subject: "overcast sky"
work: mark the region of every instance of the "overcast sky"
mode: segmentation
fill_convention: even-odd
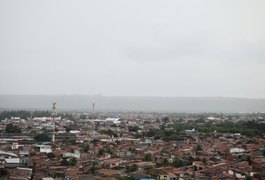
[[[100,94],[108,96],[203,96],[215,96],[265,98],[265,0],[215,0],[178,0],[133,0],[129,1],[121,0],[72,1],[64,0],[26,1],[0,0],[0,94]]]

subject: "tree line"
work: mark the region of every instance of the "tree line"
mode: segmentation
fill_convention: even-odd
[[[16,110],[13,110],[9,111],[0,111],[0,120],[11,119],[13,117],[20,117],[21,119],[25,119],[37,117],[50,117],[52,115],[52,111],[34,111]],[[62,118],[66,118],[71,120],[75,119],[74,118],[72,114],[73,113],[58,113],[57,116],[61,116]]]
[[[184,140],[187,136],[187,135],[184,130],[189,130],[195,128],[196,132],[203,133],[211,135],[215,132],[220,133],[240,133],[247,136],[251,137],[256,136],[260,136],[264,134],[265,130],[265,123],[261,123],[257,121],[246,121],[238,122],[224,121],[226,122],[214,123],[210,122],[206,123],[197,123],[199,122],[188,123],[174,122],[174,123],[167,126],[162,125],[159,129],[151,129],[147,131],[140,134],[141,133],[136,133],[135,136],[137,138],[151,137],[155,139],[161,139],[165,141],[180,141]]]

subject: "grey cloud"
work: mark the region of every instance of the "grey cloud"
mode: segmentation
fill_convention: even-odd
[[[128,45],[120,51],[124,52],[124,56],[131,60],[140,61],[147,61],[151,62],[156,61],[168,61],[166,60],[174,61],[178,61],[186,58],[195,60],[198,59],[210,59],[208,58],[219,60],[244,62],[254,62],[252,61],[261,62],[265,62],[265,41],[263,40],[256,42],[245,41],[229,42],[222,43],[213,38],[196,39],[192,37],[189,39],[181,39],[169,42],[158,42],[152,41],[148,44],[141,45],[133,44]]]
[[[138,0],[130,1],[114,0],[92,1],[78,0],[74,2],[69,0],[48,1],[36,1],[30,0],[22,1],[2,0],[0,4],[0,94],[86,94],[123,95],[184,96],[232,96],[265,98],[264,72],[265,46],[265,20],[264,1],[253,0],[217,1],[208,0],[204,1],[180,1]]]

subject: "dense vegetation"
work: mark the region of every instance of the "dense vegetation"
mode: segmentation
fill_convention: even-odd
[[[21,133],[22,132],[20,127],[16,125],[11,124],[7,124],[5,130],[6,133]]]
[[[113,131],[109,129],[107,130],[101,130],[99,131],[100,133],[108,135],[112,137],[113,136],[114,137],[118,137],[117,133],[116,133]]]
[[[16,110],[17,111],[11,110],[13,111],[1,111],[0,114],[0,120],[11,119],[13,117],[20,117],[22,119],[27,119],[33,117],[50,117],[52,113],[51,111],[34,111]],[[71,120],[75,119],[74,118],[72,114],[73,113],[58,113],[57,116],[61,116],[62,118],[66,118]]]
[[[142,134],[138,134],[139,126],[129,126],[128,128],[130,132],[133,132],[136,138],[147,137],[153,137],[156,139],[162,139],[166,141],[177,140],[183,140],[185,137],[184,130],[189,129],[195,128],[196,131],[202,133],[210,134],[215,131],[219,133],[240,133],[244,135],[251,136],[262,135],[265,131],[265,123],[260,123],[256,120],[235,122],[231,121],[232,118],[240,119],[239,115],[228,115],[224,116],[223,114],[213,114],[214,116],[222,118],[226,117],[230,121],[221,122],[217,123],[209,122],[205,122],[206,117],[210,114],[201,114],[195,115],[199,118],[195,121],[192,121],[188,123],[182,123],[182,116],[184,117],[186,115],[176,114],[169,115],[169,117],[163,117],[161,122],[163,122],[159,130],[150,130]],[[25,119],[36,117],[51,116],[51,111],[30,111],[19,110],[15,111],[0,111],[0,120],[9,119],[13,117],[19,117]],[[20,128],[13,125],[13,126],[8,125],[6,132],[10,133],[21,132]],[[72,120],[76,118],[72,113],[58,113],[57,116],[62,116],[60,117],[70,119]],[[117,133],[110,130],[101,130],[100,133],[105,134],[116,137],[118,136]],[[252,119],[257,115],[249,113],[248,118]],[[73,126],[67,127],[67,131],[72,130],[77,128]],[[145,121],[146,123],[150,123],[150,121]],[[173,124],[169,123],[173,121]]]
[[[240,133],[244,135],[250,136],[261,135],[265,132],[265,123],[260,123],[257,121],[252,120],[254,121],[250,121],[234,122],[228,121],[217,123],[207,122],[209,123],[201,123],[195,122],[186,124],[180,123],[174,123],[172,127],[176,132],[182,131],[186,129],[190,129],[195,128],[198,132],[205,133],[212,133],[215,131],[221,133]]]
[[[51,137],[46,133],[41,133],[43,134],[39,134],[34,137],[34,138],[36,141],[45,142],[50,142],[51,141]]]
[[[130,166],[126,166],[125,172],[128,173],[136,171],[138,168],[139,167],[135,164],[134,164]]]
[[[4,111],[0,112],[0,120],[9,119],[11,119],[13,117],[20,117],[22,119],[28,119],[26,118],[31,116],[31,113],[29,111],[19,110],[17,111]]]
[[[128,126],[128,130],[131,132],[136,132],[141,129],[137,126]]]
[[[66,166],[75,166],[77,162],[77,159],[74,157],[63,157],[61,161],[61,165]]]
[[[153,137],[155,139],[162,139],[166,141],[179,140],[184,140],[186,136],[185,131],[185,130],[189,130],[194,128],[197,132],[208,134],[213,134],[214,132],[221,133],[240,133],[243,135],[250,136],[250,137],[254,136],[261,135],[265,132],[265,123],[260,123],[256,121],[233,122],[229,121],[222,122],[218,123],[206,122],[208,123],[199,123],[195,121],[196,122],[186,123],[176,122],[167,126],[162,125],[160,129],[151,129],[141,135],[137,134],[136,135],[137,138],[149,137]]]

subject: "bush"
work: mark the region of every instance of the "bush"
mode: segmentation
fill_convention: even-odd
[[[22,132],[20,127],[12,124],[7,124],[5,129],[6,133],[21,133]]]
[[[135,164],[131,166],[126,166],[125,172],[128,173],[136,171],[138,168],[139,167]]]
[[[141,129],[137,126],[129,126],[128,129],[130,132],[136,132]]]
[[[68,157],[63,157],[61,161],[61,165],[66,166],[75,166],[77,162],[77,159],[73,157],[67,158]]]
[[[144,159],[144,161],[152,161],[152,155],[150,154],[145,154]]]
[[[33,138],[37,141],[44,142],[50,142],[51,141],[51,137],[47,134],[45,133],[41,133],[43,134],[39,134]]]
[[[102,147],[100,150],[99,148],[98,156],[102,156],[105,152],[105,151]]]
[[[50,160],[51,159],[55,158],[55,155],[52,153],[48,153],[47,156]]]
[[[179,167],[183,167],[184,166],[183,161],[177,158],[173,161],[173,164],[172,165],[177,168]]]
[[[118,137],[117,133],[116,133],[113,131],[109,129],[107,130],[103,130],[99,131],[100,133],[105,134],[111,136]]]

